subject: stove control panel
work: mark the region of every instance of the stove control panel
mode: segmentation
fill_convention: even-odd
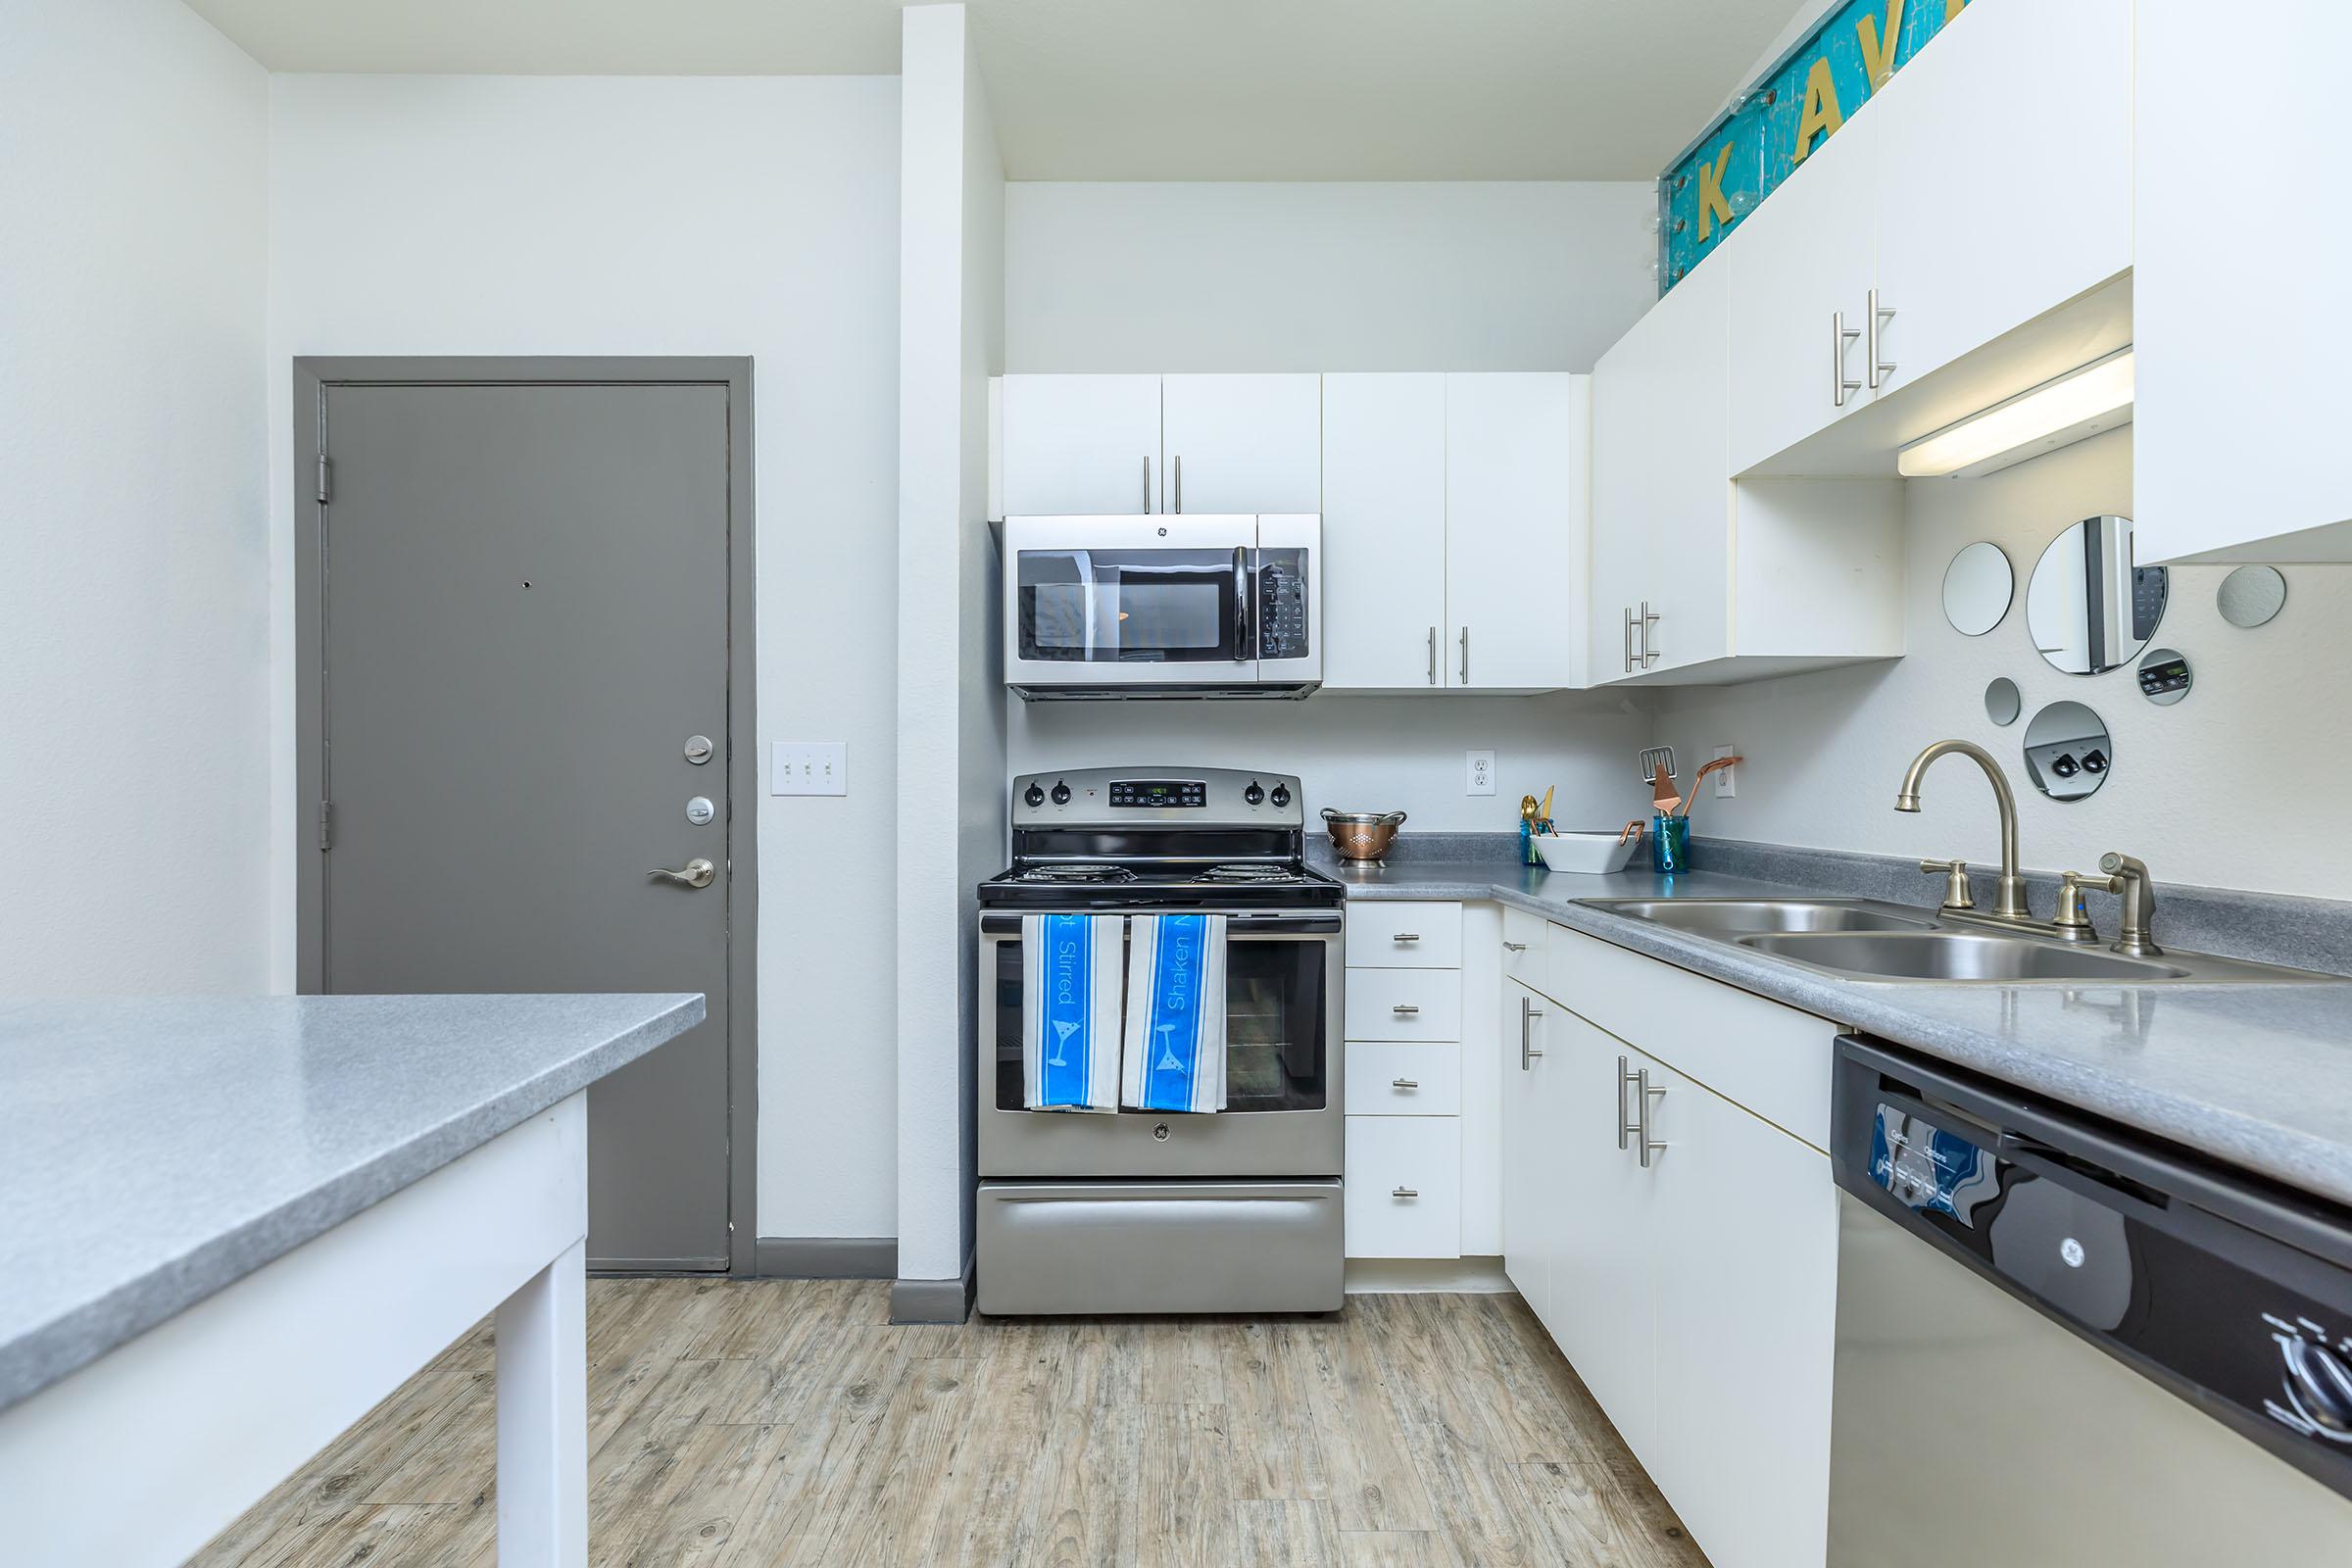
[[[1014,828],[1113,826],[1143,822],[1189,828],[1235,827],[1301,828],[1303,820],[1298,778],[1272,772],[1207,768],[1101,768],[1021,775],[1013,780],[1011,817]]]

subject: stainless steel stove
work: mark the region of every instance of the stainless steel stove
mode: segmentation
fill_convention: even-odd
[[[1299,779],[1269,771],[1146,767],[1073,770],[1015,778],[1011,815],[1012,865],[978,888],[983,1005],[976,1067],[979,1185],[975,1239],[978,1306],[990,1313],[1327,1311],[1343,1304],[1341,986],[1344,966],[1344,887],[1307,864]],[[1022,915],[1054,912],[1138,915],[1181,911],[1227,914],[1227,1109],[1212,1114],[1031,1112],[1022,1108]]]

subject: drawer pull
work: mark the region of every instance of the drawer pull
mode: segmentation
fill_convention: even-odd
[[[1514,953],[1522,953],[1528,950],[1528,944],[1524,943],[1511,942],[1506,940],[1503,944],[1504,950]]]
[[[1398,1004],[1392,1006],[1392,1013],[1398,1016],[1410,1016],[1417,1015],[1421,1010],[1417,1004]]]
[[[1410,1200],[1417,1199],[1419,1195],[1417,1190],[1399,1186],[1392,1190],[1392,1198],[1399,1200]]]
[[[1393,1088],[1409,1091],[1417,1090],[1419,1086],[1418,1081],[1399,1077],[1393,1080]]]
[[[1394,943],[1400,944],[1415,943],[1421,939],[1418,933],[1404,932],[1393,933],[1392,939]]]

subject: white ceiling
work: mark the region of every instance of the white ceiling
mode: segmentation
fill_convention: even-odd
[[[1380,179],[1645,178],[1695,134],[1790,20],[1791,0],[970,0],[976,37],[1009,176],[1052,179]],[[186,0],[262,63],[275,71],[593,74],[896,74],[900,0]]]

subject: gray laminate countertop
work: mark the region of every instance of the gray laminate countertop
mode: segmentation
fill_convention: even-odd
[[[2068,1103],[2337,1202],[2352,1204],[2352,984],[2221,986],[1901,985],[1840,980],[1768,956],[1580,904],[1586,898],[1802,896],[1819,890],[1699,871],[1669,878],[1642,870],[1603,876],[1557,873],[1491,861],[1420,861],[1334,872],[1354,899],[1492,900],[1541,913],[1557,923]]]
[[[7,1407],[662,1045],[705,1017],[701,995],[78,999],[0,1004],[0,1408]]]

